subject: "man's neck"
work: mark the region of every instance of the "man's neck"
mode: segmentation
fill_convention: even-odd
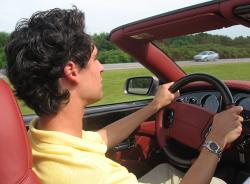
[[[41,116],[37,124],[37,128],[42,130],[53,131],[57,131],[72,135],[81,138],[82,136],[83,123],[84,107],[77,106],[72,107],[69,104],[62,108],[61,109],[57,114],[53,115],[45,116]]]

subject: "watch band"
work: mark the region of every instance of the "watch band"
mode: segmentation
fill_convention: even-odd
[[[220,159],[222,154],[222,150],[218,143],[214,141],[210,140],[209,141],[205,141],[203,145],[201,146],[207,148],[209,151],[217,155],[220,161]]]

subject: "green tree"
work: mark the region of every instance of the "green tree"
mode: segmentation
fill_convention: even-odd
[[[3,48],[7,42],[7,41],[9,38],[9,34],[5,32],[0,32],[0,48]]]
[[[116,49],[115,50],[103,51],[99,53],[99,60],[103,63],[107,64],[116,63],[125,63],[134,62],[134,60],[128,55],[124,52],[120,50]]]
[[[94,34],[92,37],[93,40],[97,47],[99,51],[104,51],[113,50],[117,48],[108,40],[108,33],[101,33],[99,34]]]
[[[4,68],[6,65],[6,59],[4,51],[4,48],[9,38],[9,34],[4,32],[0,32],[0,68]]]
[[[175,60],[188,60],[193,58],[193,56],[204,50],[211,50],[219,53],[220,58],[239,58],[250,57],[250,37],[244,37],[240,36],[233,39],[227,36],[217,35],[213,35],[206,33],[197,33],[199,34],[194,34],[180,37],[167,39],[160,41],[154,42],[169,56]]]

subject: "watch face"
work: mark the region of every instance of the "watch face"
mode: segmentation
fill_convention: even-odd
[[[217,150],[218,148],[217,144],[216,144],[212,142],[213,143],[209,143],[211,144],[209,145],[212,150]]]

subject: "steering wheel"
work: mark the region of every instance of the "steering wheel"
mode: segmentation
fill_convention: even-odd
[[[192,159],[185,159],[181,158],[174,153],[170,148],[168,143],[171,139],[179,142],[186,146],[194,149],[195,150],[199,150],[210,130],[211,125],[213,120],[214,113],[210,112],[203,108],[196,105],[178,102],[174,102],[162,109],[156,114],[156,124],[155,122],[156,130],[157,140],[159,144],[160,148],[162,148],[169,159],[176,165],[183,168],[188,168],[192,163]],[[222,97],[222,109],[226,109],[234,105],[234,101],[231,93],[227,86],[220,80],[208,74],[196,73],[184,77],[175,82],[169,89],[173,93],[180,89],[187,84],[193,82],[201,81],[209,83],[219,91]]]

